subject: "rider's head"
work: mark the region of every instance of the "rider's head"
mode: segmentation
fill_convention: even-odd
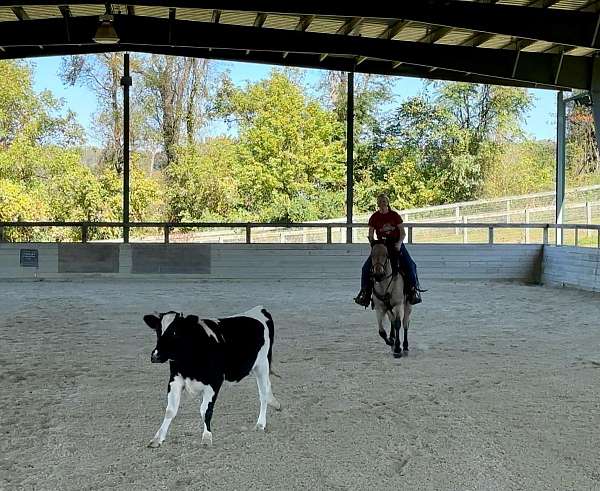
[[[384,193],[382,193],[377,196],[377,205],[380,211],[387,211],[389,208],[389,200],[388,196]]]

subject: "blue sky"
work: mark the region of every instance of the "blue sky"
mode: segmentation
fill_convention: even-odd
[[[62,83],[59,76],[61,61],[60,57],[39,58],[33,62],[35,66],[35,76],[34,85],[36,90],[50,89],[57,97],[63,98],[69,108],[76,112],[80,123],[89,130],[91,126],[92,117],[96,109],[96,102],[94,94],[82,87],[65,87]],[[556,92],[544,90],[531,90],[535,100],[533,108],[528,112],[525,128],[530,135],[539,139],[555,139],[555,122],[556,112],[555,108]],[[268,75],[273,67],[262,65],[242,63],[221,62],[220,69],[229,69],[232,79],[237,83],[260,80]],[[395,78],[394,83],[394,92],[398,97],[398,101],[417,94],[423,89],[425,81],[419,79],[405,78]],[[321,72],[316,70],[306,70],[306,81],[312,84],[321,76]]]

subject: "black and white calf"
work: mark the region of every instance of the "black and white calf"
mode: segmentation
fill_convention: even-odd
[[[267,404],[279,410],[281,406],[272,394],[270,376],[274,330],[273,320],[269,312],[260,305],[242,314],[220,319],[201,319],[194,315],[185,316],[181,313],[173,312],[144,316],[145,323],[156,331],[158,342],[151,355],[151,362],[158,363],[170,362],[170,379],[168,385],[168,402],[164,420],[148,446],[159,447],[165,439],[170,425],[178,410],[182,389],[194,394],[202,394],[200,412],[204,425],[202,444],[212,445],[211,421],[214,405],[219,391],[224,381],[238,382],[252,372],[256,377],[260,401],[260,410],[256,427],[260,430],[265,430]]]

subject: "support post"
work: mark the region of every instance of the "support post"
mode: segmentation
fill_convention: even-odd
[[[347,224],[352,224],[353,220],[353,176],[354,162],[353,158],[354,148],[354,72],[350,71],[347,75],[347,120],[346,143],[347,164],[346,168],[347,186],[347,194],[346,198],[347,212]],[[346,228],[346,243],[352,243],[353,228]]]
[[[565,150],[566,130],[566,109],[562,91],[557,92],[557,130],[556,153],[556,189],[555,212],[555,224],[563,224],[563,211],[565,195],[565,168],[566,154]],[[560,228],[556,228],[556,245],[559,246],[563,244],[563,230]]]
[[[124,225],[123,230],[123,240],[125,244],[129,242],[129,229],[128,225],[130,221],[129,205],[130,191],[130,149],[129,145],[130,123],[130,110],[129,89],[132,84],[132,79],[130,75],[130,64],[129,53],[124,53],[124,75],[121,79],[121,84],[123,88],[123,221]]]
[[[460,220],[460,207],[458,206],[456,206],[455,211],[455,221],[457,224]],[[459,227],[455,228],[455,234],[458,235],[459,235]]]

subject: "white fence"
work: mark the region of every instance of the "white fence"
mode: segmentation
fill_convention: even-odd
[[[525,195],[521,195],[427,207],[399,210],[406,223],[516,223],[554,223],[555,205],[555,193],[551,191]],[[566,190],[566,204],[564,210],[565,223],[593,224],[600,222],[600,185],[595,185]],[[304,243],[327,242],[326,230],[317,228],[304,228],[266,227],[252,232],[252,243]],[[171,231],[170,242],[227,243],[242,243],[246,241],[246,233],[244,229],[227,229],[225,225],[223,229],[192,232],[183,232]],[[439,235],[439,230],[430,230],[429,234],[423,229],[413,240],[421,242],[432,241],[434,234],[446,241],[467,243],[485,241],[485,237],[472,229],[465,227],[454,227],[454,238]],[[541,242],[541,237],[533,237],[530,228],[523,228],[523,232],[518,238],[512,237],[512,242],[522,243]],[[331,242],[338,243],[346,242],[346,228],[334,226],[331,230]],[[353,232],[353,242],[366,242],[366,232],[356,228]],[[161,241],[160,236],[149,235],[133,240],[147,242]],[[345,222],[344,217],[316,222],[325,224]],[[355,224],[368,221],[368,215],[358,215],[354,217]],[[596,231],[588,230],[585,235],[592,238]]]

